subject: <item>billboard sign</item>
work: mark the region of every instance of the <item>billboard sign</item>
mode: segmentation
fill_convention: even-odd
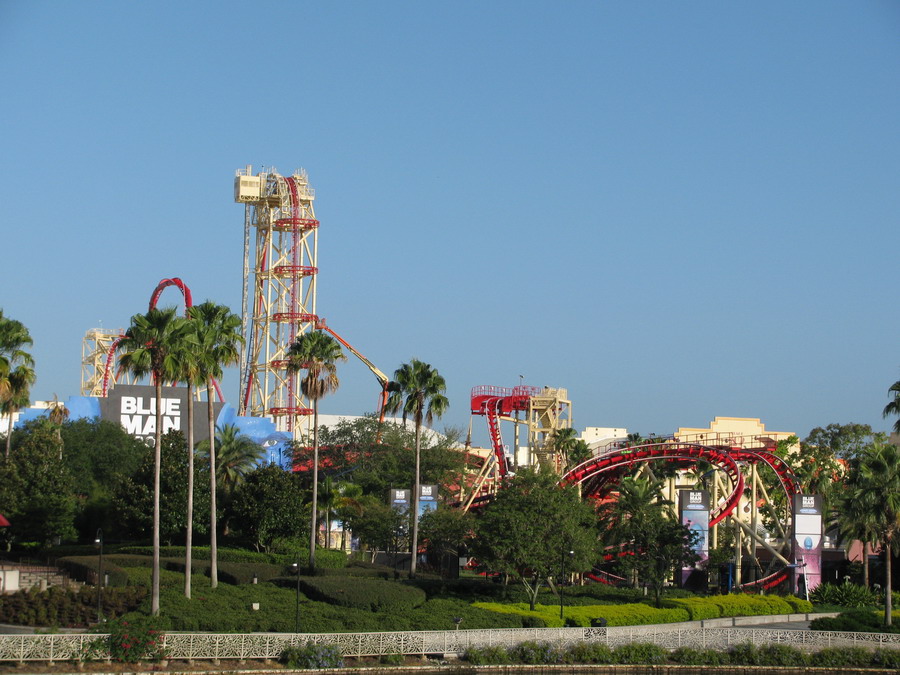
[[[114,386],[106,397],[99,400],[100,405],[101,419],[119,424],[130,434],[144,440],[153,441],[156,429],[156,394],[155,387],[147,385],[121,385]],[[180,430],[187,436],[187,410],[188,400],[187,389],[182,387],[162,387],[162,395],[160,409],[162,416],[161,424],[163,433],[173,430]],[[194,438],[196,443],[209,438],[207,402],[194,401]],[[213,403],[214,417],[219,416],[223,403]]]
[[[802,495],[793,496],[792,542],[794,562],[797,566],[794,573],[793,591],[802,593],[811,591],[821,583],[821,574],[823,539],[823,510],[821,495]]]
[[[426,512],[436,509],[438,504],[438,492],[439,486],[435,485],[420,485],[419,496],[419,506],[418,511],[419,519]]]
[[[693,571],[704,564],[709,558],[709,542],[710,496],[707,490],[679,490],[679,511],[681,524],[690,530],[694,537],[693,550],[698,557],[698,562],[694,566],[682,568],[682,585],[686,584]]]

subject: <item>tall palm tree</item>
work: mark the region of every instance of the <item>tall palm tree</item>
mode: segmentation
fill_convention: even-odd
[[[15,411],[27,404],[30,386],[34,383],[34,359],[25,349],[34,343],[25,325],[16,320],[4,317],[2,309],[0,309],[0,404],[3,412],[9,415],[9,423],[6,439],[6,456],[9,455],[12,432],[12,416]]]
[[[63,458],[63,443],[61,431],[63,425],[68,419],[70,415],[70,411],[63,403],[59,401],[58,396],[54,393],[53,400],[47,408],[47,418],[54,429],[58,450],[58,458],[61,462]]]
[[[876,442],[864,451],[859,462],[857,484],[854,494],[859,501],[867,505],[873,520],[874,529],[885,551],[885,564],[886,576],[884,624],[889,627],[892,622],[892,557],[900,551],[900,448],[887,443]]]
[[[187,390],[187,419],[186,448],[188,455],[188,475],[185,544],[185,571],[184,594],[190,600],[192,591],[192,557],[193,529],[195,461],[194,406],[195,388],[204,384],[203,377],[200,371],[200,343],[196,334],[197,324],[196,319],[190,319],[184,337],[177,346],[174,356],[176,362],[177,380],[185,382]]]
[[[243,481],[244,477],[254,469],[265,456],[265,448],[242,433],[236,425],[227,424],[217,428],[216,437],[216,466],[218,487],[229,494]],[[198,447],[201,456],[209,457],[209,441],[202,441]]]
[[[420,485],[421,429],[423,422],[430,425],[435,417],[440,418],[449,407],[449,401],[445,395],[446,385],[444,378],[431,365],[414,358],[410,363],[401,365],[395,372],[394,379],[397,384],[397,390],[391,393],[386,406],[388,412],[395,413],[402,410],[404,425],[407,418],[411,416],[415,423],[415,478],[414,482],[410,577],[415,578],[418,541],[418,518]]]
[[[155,616],[159,614],[160,592],[160,485],[161,463],[162,414],[161,405],[163,383],[178,375],[177,362],[175,355],[179,344],[184,340],[188,327],[185,320],[176,316],[176,310],[172,308],[162,309],[152,308],[145,314],[135,314],[131,320],[131,325],[117,347],[119,354],[119,370],[134,375],[137,379],[151,374],[155,388],[155,396],[154,463],[153,557],[152,568],[151,613]]]
[[[887,404],[883,410],[883,417],[886,418],[893,415],[900,415],[900,381],[896,381],[889,389],[889,396],[892,396],[892,400]],[[893,429],[895,432],[900,433],[900,417],[894,423]]]
[[[211,585],[214,589],[218,585],[217,572],[217,530],[216,479],[215,422],[213,403],[214,380],[222,377],[223,367],[237,364],[240,356],[239,347],[244,341],[240,331],[242,320],[227,307],[208,301],[189,308],[189,317],[194,320],[194,334],[199,342],[198,351],[198,372],[206,384],[207,390],[211,501],[210,506],[211,519],[210,538],[210,569]]]
[[[313,461],[312,506],[309,563],[310,570],[315,570],[315,554],[317,535],[318,483],[319,446],[318,437],[318,403],[321,398],[337,390],[340,384],[337,374],[336,362],[347,360],[339,343],[328,334],[317,331],[302,334],[291,345],[288,352],[288,372],[292,374],[305,369],[306,373],[302,378],[300,383],[302,393],[313,403]]]
[[[20,364],[5,377],[4,394],[0,396],[0,412],[8,416],[8,424],[5,445],[5,456],[9,458],[13,426],[13,416],[15,412],[28,405],[30,398],[30,388],[36,379],[34,369],[28,365]]]

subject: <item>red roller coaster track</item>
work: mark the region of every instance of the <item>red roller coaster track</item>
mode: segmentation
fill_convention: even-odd
[[[188,316],[189,309],[193,306],[191,289],[178,277],[162,279],[152,293],[149,303],[149,309],[155,309],[159,299],[164,289],[173,286],[177,287],[183,295],[185,306],[185,316]],[[112,343],[107,352],[102,388],[102,396],[107,397],[110,378],[113,371],[112,365],[115,358],[116,349],[125,335],[119,335]],[[220,401],[225,402],[218,382],[214,378],[212,382],[217,395]]]

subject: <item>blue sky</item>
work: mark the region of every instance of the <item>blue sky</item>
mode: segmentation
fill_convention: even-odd
[[[451,408],[443,423],[467,427],[469,389],[481,384],[567,387],[577,426],[624,426],[646,434],[704,425],[717,415],[759,417],[772,429],[806,434],[813,426],[854,421],[888,429],[880,414],[891,383],[900,378],[900,318],[894,306],[900,164],[900,5],[894,2],[602,2],[84,3],[8,0],[0,1],[0,135],[2,139],[0,308],[31,328],[38,371],[35,398],[78,394],[82,337],[89,328],[126,326],[162,277],[181,276],[196,295],[240,308],[243,208],[232,202],[233,171],[248,164],[309,171],[319,219],[319,314],[387,373],[414,356],[432,363],[447,378]],[[341,367],[342,389],[323,404],[323,412],[361,414],[375,407],[378,385],[361,363]],[[236,401],[237,379],[231,375],[224,392]],[[168,290],[161,304],[178,302]]]

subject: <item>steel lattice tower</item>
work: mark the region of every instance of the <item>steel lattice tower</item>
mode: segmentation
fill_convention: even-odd
[[[300,170],[288,177],[280,175],[273,169],[253,175],[251,166],[237,172],[235,183],[235,201],[245,204],[244,255],[242,316],[246,345],[240,368],[241,378],[239,415],[272,416],[278,430],[293,432],[295,439],[304,434],[311,412],[300,391],[298,375],[288,375],[286,357],[290,344],[300,335],[316,327],[317,222],[313,208],[314,194],[305,171]],[[255,244],[251,246],[251,231],[255,231]]]

